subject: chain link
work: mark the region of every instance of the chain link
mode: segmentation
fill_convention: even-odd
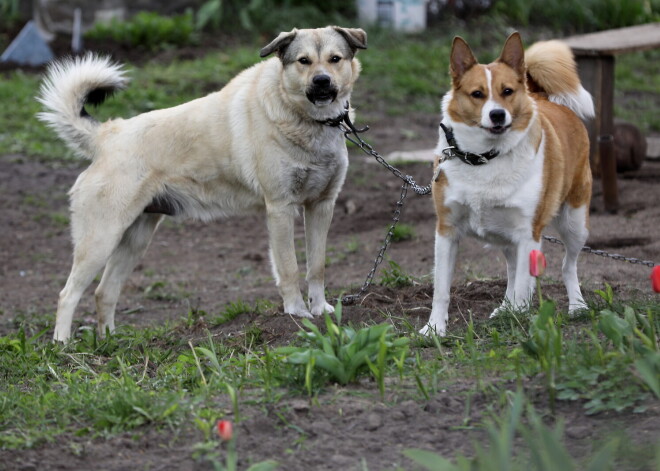
[[[594,249],[588,246],[583,246],[581,251],[611,259],[616,260],[627,262],[633,264],[637,264],[652,267],[656,266],[655,262],[648,260],[643,260],[631,257],[627,257],[616,253],[612,254],[602,250]],[[561,240],[555,237],[549,236],[543,236],[544,240],[554,244],[565,245]]]
[[[344,121],[340,126],[340,130],[343,132],[346,139],[354,144],[365,153],[375,158],[378,162],[403,181],[399,199],[396,203],[391,224],[385,237],[383,244],[379,250],[373,265],[359,291],[353,294],[347,295],[342,298],[342,304],[351,304],[359,300],[367,290],[371,284],[378,268],[384,258],[384,255],[389,246],[396,227],[400,219],[402,209],[409,189],[411,189],[418,195],[427,195],[431,193],[431,184],[425,186],[421,186],[416,183],[412,176],[403,174],[400,170],[390,164],[369,144],[362,139],[358,134],[369,130],[368,126],[358,129],[353,124],[350,120],[347,115]]]
[[[367,290],[372,282],[378,267],[384,259],[384,255],[390,244],[395,229],[399,221],[404,202],[409,188],[413,190],[417,195],[423,196],[431,193],[432,184],[420,187],[410,175],[406,175],[390,164],[369,144],[358,135],[368,130],[369,126],[357,129],[346,114],[345,121],[338,126],[344,134],[345,138],[359,148],[366,154],[373,157],[393,174],[403,181],[400,197],[396,204],[392,221],[384,240],[383,244],[379,250],[373,266],[367,275],[362,287],[356,293],[344,296],[342,300],[342,304],[351,304],[359,300]],[[657,264],[652,261],[639,259],[618,254],[612,254],[585,246],[580,250],[596,255],[620,261],[652,267]],[[564,245],[560,239],[550,236],[543,236],[544,240],[557,244]]]
[[[378,267],[384,258],[384,255],[389,246],[396,227],[400,219],[401,211],[403,207],[405,198],[406,198],[409,186],[408,182],[404,182],[401,188],[401,193],[394,210],[392,222],[385,237],[383,244],[379,250],[373,266],[369,273],[367,275],[364,283],[358,292],[350,295],[345,296],[341,299],[343,304],[350,304],[360,299],[372,283],[374,277]]]
[[[375,158],[378,162],[403,181],[418,195],[426,195],[431,193],[431,184],[424,186],[419,186],[415,181],[412,176],[403,174],[400,170],[390,164],[377,152],[373,148],[373,147],[362,139],[358,134],[369,130],[368,125],[358,130],[348,118],[340,126],[341,131],[343,132],[346,139],[360,148],[365,153]]]

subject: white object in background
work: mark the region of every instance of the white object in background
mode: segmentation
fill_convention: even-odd
[[[358,16],[361,24],[365,24],[378,25],[384,27],[392,28],[399,31],[410,32],[417,32],[426,29],[427,11],[427,0],[357,0]]]

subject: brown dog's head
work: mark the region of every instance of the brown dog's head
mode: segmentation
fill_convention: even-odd
[[[495,62],[484,66],[478,63],[467,43],[460,37],[454,38],[450,62],[450,71],[452,79],[452,94],[446,110],[453,121],[473,127],[481,139],[492,140],[506,134],[511,130],[524,130],[528,125],[533,113],[533,103],[527,93],[523,44],[518,33],[513,33],[507,40],[500,56]]]
[[[276,52],[282,63],[282,77],[284,89],[287,95],[308,108],[312,115],[336,115],[335,109],[342,109],[348,100],[354,83],[360,73],[360,65],[355,56],[358,49],[367,49],[367,34],[361,29],[344,28],[333,26],[323,28],[295,30],[281,33],[269,44],[261,50],[260,55],[264,57]]]

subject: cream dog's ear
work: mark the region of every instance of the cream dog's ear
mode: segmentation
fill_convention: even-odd
[[[331,27],[343,36],[351,48],[354,55],[357,49],[367,49],[367,35],[365,31],[361,29],[357,28],[344,28],[336,26]]]
[[[277,51],[279,57],[281,57],[289,44],[294,40],[298,31],[295,27],[291,32],[282,32],[270,43],[260,50],[260,57],[265,57]]]

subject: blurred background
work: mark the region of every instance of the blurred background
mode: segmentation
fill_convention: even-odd
[[[353,100],[363,119],[377,128],[387,125],[388,129],[372,134],[386,151],[432,147],[436,132],[441,98],[448,88],[448,56],[453,35],[465,36],[483,63],[498,56],[504,38],[514,30],[520,30],[527,45],[540,40],[658,21],[660,17],[660,0],[367,0],[327,0],[323,2],[299,0],[131,0],[0,0],[0,51],[7,51],[29,22],[33,25],[32,39],[55,57],[90,50],[110,54],[116,60],[136,66],[131,76],[141,84],[121,94],[127,99],[113,100],[100,109],[100,118],[130,115],[177,104],[221,88],[235,73],[259,60],[258,50],[281,31],[332,24],[365,27],[369,36],[369,50],[359,54],[364,70]],[[0,62],[0,72],[6,72],[0,87],[0,96],[8,104],[0,113],[0,153],[17,153],[42,159],[68,160],[72,155],[32,116],[39,110],[33,98],[43,66],[21,63],[15,57]],[[660,69],[660,50],[648,51],[617,56],[615,103],[615,117],[634,124],[645,136],[660,134]],[[30,42],[28,52],[37,51]]]

